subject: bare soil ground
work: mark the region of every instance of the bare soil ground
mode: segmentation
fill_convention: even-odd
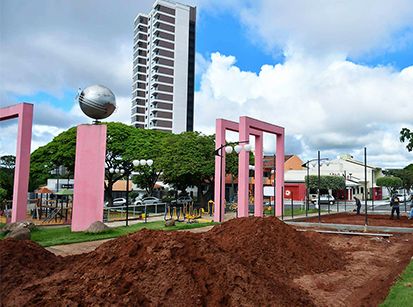
[[[413,219],[409,220],[406,216],[401,216],[400,219],[393,218],[393,219],[390,218],[390,214],[368,214],[368,226],[379,226],[402,227],[408,227],[413,228]],[[345,224],[364,225],[365,223],[365,214],[356,215],[355,213],[337,213],[339,214],[323,215],[321,217],[321,223]],[[296,221],[311,222],[318,223],[318,216],[313,217],[305,218],[294,220]]]
[[[412,259],[413,255],[413,235],[409,234],[400,235],[396,235],[390,238],[337,235],[324,234],[323,237],[328,244],[336,250],[340,250],[346,258],[346,263],[341,270],[331,271],[326,273],[305,275],[295,279],[295,282],[308,291],[312,297],[314,303],[318,306],[378,306],[386,297],[390,288],[398,276]],[[317,233],[306,233],[309,239]]]
[[[413,254],[413,234],[397,235],[388,239],[298,232],[292,227],[273,217],[265,218],[240,218],[223,223],[204,233],[150,231],[146,230],[106,242],[90,253],[65,257],[57,256],[30,241],[17,241],[9,239],[0,241],[0,306],[127,306],[301,306],[377,306],[387,295],[389,288],[411,259]]]

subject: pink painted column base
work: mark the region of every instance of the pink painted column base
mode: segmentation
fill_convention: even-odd
[[[79,125],[77,128],[76,152],[74,182],[74,194],[72,218],[72,223],[71,227],[72,231],[85,231],[94,221],[103,221],[104,191],[105,166],[106,146],[106,139],[107,127],[104,125]]]

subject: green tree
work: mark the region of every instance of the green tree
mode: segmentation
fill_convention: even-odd
[[[325,190],[331,189],[332,190],[340,190],[345,188],[345,182],[344,177],[340,176],[327,176],[324,175],[320,176],[320,189]],[[316,175],[310,175],[307,182],[307,175],[305,178],[305,183],[309,185],[307,188],[312,189],[317,189],[318,187],[318,176]]]
[[[10,155],[7,155],[0,157],[0,187],[6,191],[6,193],[4,197],[6,199],[12,199],[14,182],[15,159],[15,156]]]
[[[138,174],[132,177],[133,182],[143,189],[145,189],[148,195],[152,195],[154,187],[163,171],[162,156],[164,153],[164,140],[172,135],[162,131],[139,129],[135,129],[137,130],[134,134],[131,140],[131,146],[128,148],[129,156],[139,160],[143,159],[147,160],[151,158],[154,162],[152,166],[139,166],[134,169]]]
[[[0,167],[2,168],[13,169],[13,171],[15,167],[16,157],[12,155],[6,155],[1,157],[0,158]]]
[[[73,175],[74,169],[76,146],[76,127],[72,127],[58,135],[49,143],[35,150],[31,156],[31,163],[30,190],[33,190],[46,183],[47,178],[51,177],[50,173],[56,166],[63,165],[68,169],[69,173]],[[107,143],[106,166],[116,168],[125,165],[126,161],[133,159],[133,152],[131,149],[131,145],[134,135],[138,129],[121,123],[109,122],[107,124]],[[105,192],[108,199],[112,202],[112,188],[114,183],[125,176],[121,174],[113,174],[106,172]]]
[[[190,186],[197,186],[200,198],[200,202],[204,204],[207,193],[213,190],[215,164],[214,147],[214,135],[208,136],[195,132],[185,132],[178,135],[172,135],[164,140],[164,153],[161,161],[163,170],[163,180],[167,183],[174,185],[179,190],[183,191]]]
[[[67,176],[68,178],[73,177],[74,171],[76,144],[76,127],[72,127],[53,138],[53,140],[47,144],[37,149],[31,154],[30,175],[29,191],[33,191],[42,185],[46,184],[48,178],[53,178],[57,176],[50,173],[59,166],[65,166],[68,172]]]
[[[413,188],[413,164],[411,164],[401,169],[391,169],[384,172],[386,176],[392,176],[400,178],[402,181],[402,187],[407,190],[409,190]]]
[[[3,188],[0,187],[0,209],[4,209],[3,203],[4,205],[4,203],[7,199],[7,191]]]
[[[407,128],[402,128],[402,129],[400,132],[400,140],[401,142],[405,142],[407,143],[406,147],[409,152],[413,150],[413,131],[409,131],[411,130]]]
[[[388,190],[389,194],[392,194],[393,191],[398,188],[402,187],[402,181],[399,177],[391,176],[383,176],[385,177],[381,177],[377,178],[376,182],[377,186],[384,187]]]

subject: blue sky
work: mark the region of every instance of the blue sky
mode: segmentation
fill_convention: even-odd
[[[333,157],[344,152],[360,157],[363,147],[368,146],[372,162],[385,166],[400,166],[413,161],[412,156],[397,139],[401,127],[413,127],[413,2],[409,0],[382,1],[372,0],[325,1],[281,0],[237,1],[187,0],[198,6],[196,43],[198,70],[196,78],[195,109],[195,129],[205,133],[213,133],[215,119],[219,117],[237,120],[239,115],[247,115],[284,126],[287,132],[287,150],[300,155],[303,159],[312,158],[318,148]],[[104,0],[104,5],[96,6],[97,0],[65,1],[41,0],[42,6],[36,1],[23,0],[19,2],[7,0],[0,2],[0,74],[1,78],[0,97],[2,105],[25,101],[35,103],[34,149],[48,142],[55,135],[71,126],[87,121],[74,101],[78,89],[93,84],[104,84],[113,90],[117,98],[118,110],[110,119],[130,123],[131,68],[133,20],[137,13],[149,11],[153,0]],[[14,148],[7,134],[13,125],[1,123],[0,154],[13,152]],[[96,15],[91,19],[89,12],[93,9]]]
[[[237,66],[241,69],[247,71],[259,72],[263,64],[283,62],[283,57],[281,52],[278,57],[273,56],[258,46],[249,39],[247,29],[240,23],[240,19],[228,12],[223,12],[218,14],[207,12],[200,12],[199,21],[197,28],[197,40],[196,44],[197,52],[207,57],[212,53],[218,51],[223,54],[228,55],[234,55],[237,59]]]

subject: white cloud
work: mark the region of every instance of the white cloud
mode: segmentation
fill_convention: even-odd
[[[391,1],[381,0],[348,0],[344,1],[318,0],[307,1],[297,0],[286,1],[282,0],[262,0],[247,6],[243,6],[239,10],[244,22],[250,29],[250,37],[256,40],[261,45],[265,45],[271,52],[276,48],[281,48],[287,55],[298,52],[321,56],[334,54],[344,56],[356,56],[367,52],[393,48],[394,35],[401,31],[413,31],[413,2],[409,0],[395,0]]]
[[[394,163],[394,156],[398,157],[398,166],[402,166],[412,161],[412,157],[398,140],[400,127],[411,125],[413,121],[413,105],[410,100],[413,95],[413,65],[399,72],[387,67],[371,68],[345,61],[328,61],[311,58],[291,57],[283,64],[263,65],[259,74],[242,71],[236,66],[234,57],[214,53],[209,66],[202,78],[200,91],[196,93],[195,128],[208,133],[214,132],[215,118],[224,118],[236,120],[242,115],[247,115],[285,127],[290,139],[295,144],[290,148],[303,149],[296,154],[313,155],[315,150],[322,149],[336,155],[342,152],[349,152],[357,155],[358,148],[368,147],[374,161],[382,165]]]

